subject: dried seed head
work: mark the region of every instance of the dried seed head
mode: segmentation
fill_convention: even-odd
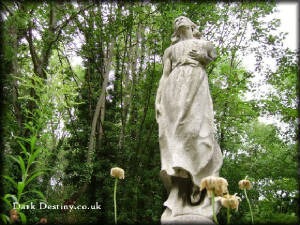
[[[250,189],[252,188],[252,185],[250,181],[245,179],[246,180],[240,180],[238,184],[240,189],[244,190],[245,189],[249,190]]]
[[[11,209],[9,213],[11,214],[9,215],[18,215],[18,214],[17,210],[13,209]]]
[[[236,211],[238,210],[239,202],[240,200],[241,202],[241,198],[237,196],[235,195],[237,194],[232,195],[226,194],[227,195],[223,195],[225,196],[221,198],[221,203],[223,207],[232,209],[236,209]]]
[[[47,219],[45,218],[41,218],[40,220],[40,224],[46,224],[47,223]]]
[[[112,168],[111,171],[111,176],[115,177],[119,179],[124,179],[125,175],[124,177],[124,170],[122,168],[116,167],[114,168]]]
[[[10,216],[10,220],[12,223],[20,221],[19,220],[19,216],[16,214],[11,214]]]
[[[206,189],[209,197],[213,196],[212,195],[212,192],[214,192],[216,196],[223,196],[223,194],[228,192],[227,185],[228,187],[228,183],[226,179],[219,177],[211,176],[209,176],[202,179],[200,187],[200,191],[203,191],[201,190]]]

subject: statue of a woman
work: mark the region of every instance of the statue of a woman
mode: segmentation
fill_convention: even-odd
[[[156,117],[159,127],[159,139],[161,155],[161,177],[169,195],[167,201],[164,202],[165,210],[161,218],[161,223],[166,223],[169,221],[201,221],[205,222],[205,218],[211,220],[213,215],[212,211],[211,202],[205,191],[200,192],[199,189],[201,181],[205,176],[217,176],[222,165],[223,160],[220,148],[214,138],[213,105],[208,84],[208,78],[205,69],[206,65],[217,57],[216,51],[213,45],[200,37],[200,33],[196,30],[196,26],[191,20],[184,16],[180,16],[174,20],[174,33],[172,36],[172,45],[166,49],[163,58],[163,74],[160,81],[155,103],[156,111]],[[217,204],[217,211],[220,205]]]

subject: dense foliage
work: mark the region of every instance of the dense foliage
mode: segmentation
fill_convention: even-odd
[[[171,3],[159,2],[144,2],[126,3],[122,1],[96,3],[92,2],[40,2],[7,1],[2,4],[3,53],[2,60],[4,107],[2,113],[3,164],[2,173],[3,188],[1,218],[3,222],[8,221],[13,202],[23,204],[33,201],[37,204],[43,201],[50,205],[72,204],[89,206],[99,203],[101,210],[20,209],[21,221],[34,224],[45,218],[51,223],[94,223],[98,221],[114,222],[113,192],[114,179],[110,178],[110,168],[118,166],[125,170],[125,179],[118,183],[118,222],[123,223],[159,223],[166,197],[166,192],[159,178],[160,160],[157,125],[155,119],[154,103],[158,83],[162,73],[162,56],[165,49],[170,45],[174,18],[184,14],[197,24],[202,35],[216,46],[219,57],[207,67],[215,114],[216,136],[223,152],[224,162],[220,175],[228,180],[230,194],[237,193],[242,199],[238,212],[233,212],[232,223],[249,224],[251,220],[248,206],[242,191],[238,189],[238,181],[248,176],[254,187],[247,193],[253,205],[254,221],[258,223],[297,223],[299,214],[298,131],[298,62],[297,53],[283,47],[284,34],[277,32],[279,22],[276,18],[269,21],[263,20],[267,16],[273,14],[276,7],[275,3],[259,2],[206,3],[186,2]],[[254,71],[249,71],[242,65],[244,56],[255,56]],[[264,124],[258,119],[264,116],[275,118],[278,124]],[[222,209],[217,218],[221,224],[226,224],[226,211]],[[276,63],[275,69],[267,66],[263,61],[271,57]],[[74,65],[75,56],[82,58],[82,63]],[[269,90],[263,95],[259,92],[263,87]],[[256,83],[258,75],[261,82]]]

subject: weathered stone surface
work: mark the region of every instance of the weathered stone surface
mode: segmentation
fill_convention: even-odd
[[[161,178],[169,194],[168,198],[165,202],[166,209],[161,218],[162,224],[166,221],[176,221],[181,219],[202,222],[212,221],[212,214],[211,199],[209,199],[205,191],[200,192],[199,189],[201,181],[205,176],[218,176],[223,160],[220,148],[215,139],[214,135],[213,112],[213,105],[209,89],[208,80],[205,68],[206,65],[217,57],[216,51],[213,45],[209,42],[201,38],[195,24],[191,22],[188,18],[181,16],[174,20],[174,26],[175,30],[172,39],[173,43],[165,52],[163,58],[163,74],[159,84],[156,99],[156,117],[159,127],[159,138],[161,157]],[[217,201],[216,206],[217,212],[220,206]]]
[[[187,215],[182,215],[174,217],[170,217],[166,215],[167,216],[162,216],[161,221],[162,224],[195,224],[206,225],[215,224],[214,222],[206,217],[197,215],[191,215],[185,214]]]

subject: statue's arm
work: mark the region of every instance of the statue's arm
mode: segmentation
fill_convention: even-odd
[[[163,58],[163,74],[159,82],[159,86],[157,92],[155,104],[156,112],[156,119],[158,118],[161,112],[160,111],[161,93],[166,83],[167,78],[171,72],[172,68],[171,55],[170,47],[166,49]]]
[[[217,56],[217,52],[213,44],[211,43],[210,42],[210,47],[208,52],[208,56],[213,60],[215,60],[216,59],[218,55]]]
[[[171,52],[170,47],[166,49],[163,57],[163,74],[162,78],[167,77],[168,77],[171,72],[172,67],[171,56]]]
[[[206,48],[203,48],[203,51],[198,51],[193,49],[193,50],[189,52],[189,56],[194,59],[200,62],[204,65],[206,65],[210,63],[212,61],[217,58],[217,53],[212,43],[207,41],[206,44],[207,45]]]

